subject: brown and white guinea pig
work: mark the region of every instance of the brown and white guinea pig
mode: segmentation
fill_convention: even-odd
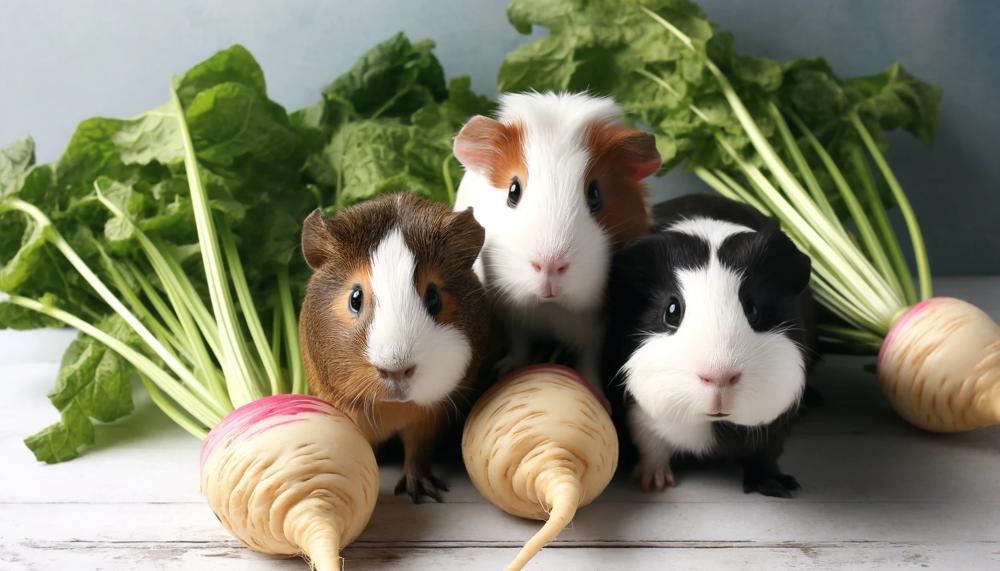
[[[611,301],[606,375],[615,378],[628,427],[640,457],[634,473],[644,491],[661,491],[674,483],[671,461],[676,455],[738,459],[744,470],[743,491],[788,498],[800,486],[794,478],[779,471],[778,464],[791,417],[796,412],[805,387],[806,372],[812,361],[815,331],[813,302],[807,291],[811,262],[772,221],[748,206],[713,195],[690,195],[655,206],[653,232],[632,242],[614,258],[609,286]]]
[[[578,352],[580,373],[599,390],[603,387],[599,377],[605,288],[612,252],[648,229],[649,220],[642,180],[655,172],[662,164],[652,135],[623,126],[621,109],[609,98],[567,93],[522,93],[501,95],[497,120],[479,115],[469,120],[454,141],[454,154],[467,170],[457,192],[455,210],[473,207],[477,221],[486,229],[486,242],[475,269],[495,301],[495,308],[508,320],[508,353],[499,368],[511,369],[528,363],[532,338],[557,340]]]
[[[397,495],[405,491],[418,502],[426,495],[440,501],[440,492],[448,488],[432,474],[430,464],[433,449],[457,406],[456,398],[471,387],[485,347],[488,328],[488,310],[485,292],[472,267],[484,241],[484,232],[470,211],[454,213],[445,207],[402,192],[345,209],[332,219],[315,210],[304,222],[301,250],[313,270],[300,318],[303,362],[312,392],[350,415],[374,445],[398,434],[404,447],[404,474],[396,488]]]

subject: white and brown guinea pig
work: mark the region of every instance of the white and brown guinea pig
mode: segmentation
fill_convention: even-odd
[[[467,170],[457,192],[455,210],[473,207],[476,218],[486,231],[486,242],[475,269],[509,325],[509,348],[500,369],[511,369],[528,363],[533,338],[554,339],[578,351],[580,373],[599,390],[604,295],[611,256],[616,249],[648,230],[649,219],[642,180],[657,171],[661,163],[652,135],[623,126],[621,109],[609,98],[567,93],[524,93],[501,95],[497,119],[479,116],[470,119],[455,139],[454,154]]]
[[[661,491],[674,483],[671,461],[674,456],[721,457],[739,460],[744,469],[744,491],[788,498],[799,486],[794,477],[781,473],[777,465],[790,420],[798,408],[814,346],[814,309],[807,289],[811,263],[773,221],[747,206],[715,195],[689,195],[654,207],[654,231],[625,247],[613,260],[609,292],[611,299],[606,373],[622,391],[626,422],[640,457],[634,474],[645,491]]]
[[[407,492],[418,502],[426,495],[440,501],[440,491],[448,488],[431,473],[430,461],[433,450],[449,419],[472,386],[486,343],[488,312],[485,290],[471,268],[484,242],[484,232],[469,210],[454,214],[448,208],[402,192],[345,209],[332,219],[315,210],[305,221],[302,238],[302,253],[313,270],[299,321],[304,365],[311,391],[349,415],[374,445],[398,434],[404,447],[404,473],[395,493]]]

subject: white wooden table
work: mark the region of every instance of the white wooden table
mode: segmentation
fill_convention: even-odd
[[[1000,428],[946,437],[922,433],[896,418],[883,399],[873,376],[862,371],[863,359],[830,358],[818,369],[815,382],[826,398],[826,406],[802,419],[790,440],[781,465],[805,486],[796,499],[782,500],[742,494],[738,469],[723,467],[690,468],[679,472],[679,486],[659,496],[642,496],[620,477],[597,503],[579,512],[573,526],[535,560],[530,568],[564,571],[580,569],[866,568],[1000,569]],[[174,426],[146,399],[139,399],[137,413],[123,422],[98,428],[99,446],[72,462],[50,466],[36,463],[21,439],[57,419],[45,396],[54,381],[59,357],[72,335],[59,330],[0,334],[0,569],[64,570],[109,569],[306,569],[301,560],[264,557],[242,548],[221,527],[198,494],[198,442]],[[482,501],[458,467],[444,473],[453,486],[446,503],[415,505],[390,493],[399,469],[393,466],[383,469],[382,496],[366,533],[344,553],[347,569],[500,569],[539,525],[507,516]],[[1000,278],[939,280],[938,292],[968,298],[996,318],[1000,317]]]

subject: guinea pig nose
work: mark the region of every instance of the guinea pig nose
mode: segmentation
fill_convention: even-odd
[[[536,273],[543,273],[547,275],[562,275],[568,270],[570,263],[564,260],[556,259],[558,260],[541,262],[536,260],[531,261],[531,266]]]
[[[729,386],[737,384],[741,379],[741,372],[735,373],[726,373],[718,375],[699,375],[699,378],[703,384],[711,386]]]
[[[415,365],[411,365],[404,368],[393,370],[389,370],[381,368],[377,368],[378,373],[385,379],[398,382],[412,378],[415,372],[416,367]]]

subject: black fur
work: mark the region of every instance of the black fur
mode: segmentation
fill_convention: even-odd
[[[652,233],[633,241],[619,252],[613,260],[609,288],[609,321],[604,378],[611,379],[608,394],[615,406],[615,416],[622,435],[630,433],[624,423],[626,409],[633,404],[618,373],[646,333],[667,331],[661,315],[668,299],[681,296],[675,277],[675,270],[706,266],[710,256],[709,245],[699,238],[666,229],[685,218],[706,217],[746,226],[756,231],[731,235],[719,248],[719,262],[746,275],[738,295],[746,313],[752,304],[757,310],[751,325],[757,331],[782,330],[802,347],[807,367],[812,365],[815,343],[815,311],[807,289],[811,261],[779,229],[777,223],[748,206],[713,195],[690,195],[655,205]],[[798,410],[790,410],[766,426],[749,428],[725,422],[713,423],[718,457],[738,460],[744,471],[743,491],[788,498],[800,486],[794,478],[781,473],[776,462],[782,453],[790,422]],[[630,441],[621,452],[624,459],[637,456]]]

